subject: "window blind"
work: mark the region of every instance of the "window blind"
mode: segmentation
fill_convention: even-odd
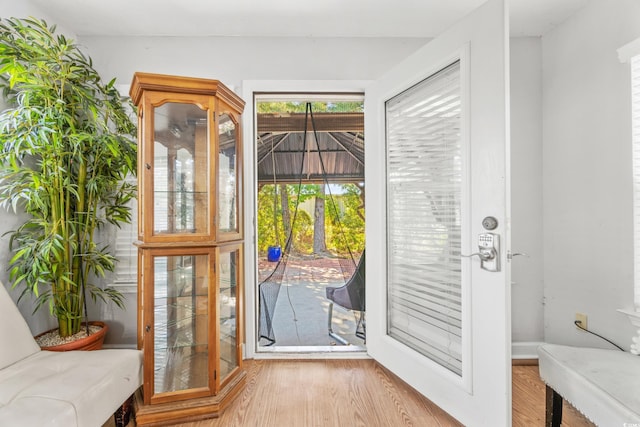
[[[461,201],[463,177],[460,134],[461,112],[460,65],[458,61],[386,102],[387,174],[387,221],[388,245],[387,334],[457,374],[462,375],[461,268],[460,254],[461,240]]]
[[[634,298],[636,311],[640,311],[640,54],[630,58],[631,73],[632,122],[633,183],[634,203],[634,227],[635,263],[634,261],[635,269],[634,275],[635,279],[635,293]]]
[[[137,238],[137,199],[132,199],[127,203],[131,210],[131,223],[121,223],[120,227],[116,227],[115,250],[115,256],[118,260],[115,269],[115,284],[133,284],[137,283],[137,248],[132,244]],[[136,181],[136,177],[128,177],[127,181],[135,185]]]

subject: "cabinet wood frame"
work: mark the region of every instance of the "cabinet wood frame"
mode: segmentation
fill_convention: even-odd
[[[135,396],[136,421],[139,426],[168,424],[191,421],[217,416],[239,393],[244,384],[246,376],[242,361],[242,347],[244,340],[244,276],[244,242],[241,115],[244,107],[244,101],[220,82],[215,80],[135,72],[130,91],[131,98],[138,109],[139,130],[138,171],[139,204],[138,215],[138,296],[138,347],[144,354],[144,385]],[[154,352],[156,348],[154,316],[155,295],[154,258],[164,257],[207,256],[207,324],[206,333],[208,378],[205,386],[156,393],[154,389]],[[193,191],[198,194],[202,190],[207,195],[206,212],[198,208],[197,195],[192,196],[192,232],[185,232],[183,228],[172,228],[171,218],[167,219],[167,229],[158,234],[154,229],[160,229],[154,222],[156,189],[154,185],[154,146],[156,139],[155,110],[167,104],[194,105],[204,112],[206,119],[206,130],[195,123],[193,135],[193,158],[195,172],[206,170],[206,182],[196,182],[197,176],[193,178]],[[225,253],[237,252],[235,275],[235,327],[235,344],[232,348],[236,366],[231,365],[227,374],[221,376],[221,311],[220,262]],[[220,189],[220,130],[219,125],[221,116],[226,114],[233,123],[235,139],[234,177],[235,193],[232,197],[236,203],[230,209],[235,209],[235,229],[219,230]],[[167,188],[166,215],[171,213],[171,188]],[[167,153],[167,175],[172,173],[171,154]],[[193,352],[203,337],[194,337]],[[168,175],[167,185],[175,185]],[[200,320],[191,320],[194,325]]]

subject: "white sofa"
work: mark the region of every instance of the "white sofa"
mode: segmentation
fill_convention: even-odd
[[[4,286],[0,283],[0,361],[0,426],[41,427],[47,426],[56,427],[101,427],[116,411],[116,425],[122,425],[129,416],[130,397],[142,384],[142,355],[138,350],[120,349],[88,351],[53,352],[41,350],[33,338],[28,326]]]
[[[538,348],[540,376],[547,386],[546,417],[545,425],[551,427],[559,427],[562,420],[562,399],[566,400],[598,426],[609,427],[640,426],[640,357],[627,352],[616,350],[577,347],[549,344],[543,344]]]

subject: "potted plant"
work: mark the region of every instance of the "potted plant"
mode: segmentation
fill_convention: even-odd
[[[90,58],[84,55],[76,44],[63,35],[55,34],[55,27],[37,19],[0,19],[0,86],[9,107],[0,114],[0,200],[6,208],[27,213],[27,220],[10,234],[9,247],[12,252],[9,268],[9,278],[13,287],[24,287],[21,296],[32,294],[35,298],[34,312],[46,305],[57,319],[60,336],[67,337],[78,333],[87,314],[86,304],[88,294],[95,300],[110,301],[123,308],[123,297],[116,289],[98,286],[97,279],[114,269],[116,260],[107,247],[96,242],[96,231],[105,225],[131,221],[127,203],[135,194],[135,187],[125,181],[126,174],[136,174],[135,125],[131,119],[128,104],[117,92],[113,80],[105,84],[93,66]]]

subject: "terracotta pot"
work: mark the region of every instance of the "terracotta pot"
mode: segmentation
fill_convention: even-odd
[[[85,351],[98,350],[102,348],[104,340],[108,327],[106,323],[98,321],[90,321],[88,325],[98,326],[102,327],[99,331],[88,336],[71,342],[52,346],[42,346],[40,349],[50,351],[64,351],[83,350]],[[35,337],[36,338],[47,333],[52,331],[47,331]]]

